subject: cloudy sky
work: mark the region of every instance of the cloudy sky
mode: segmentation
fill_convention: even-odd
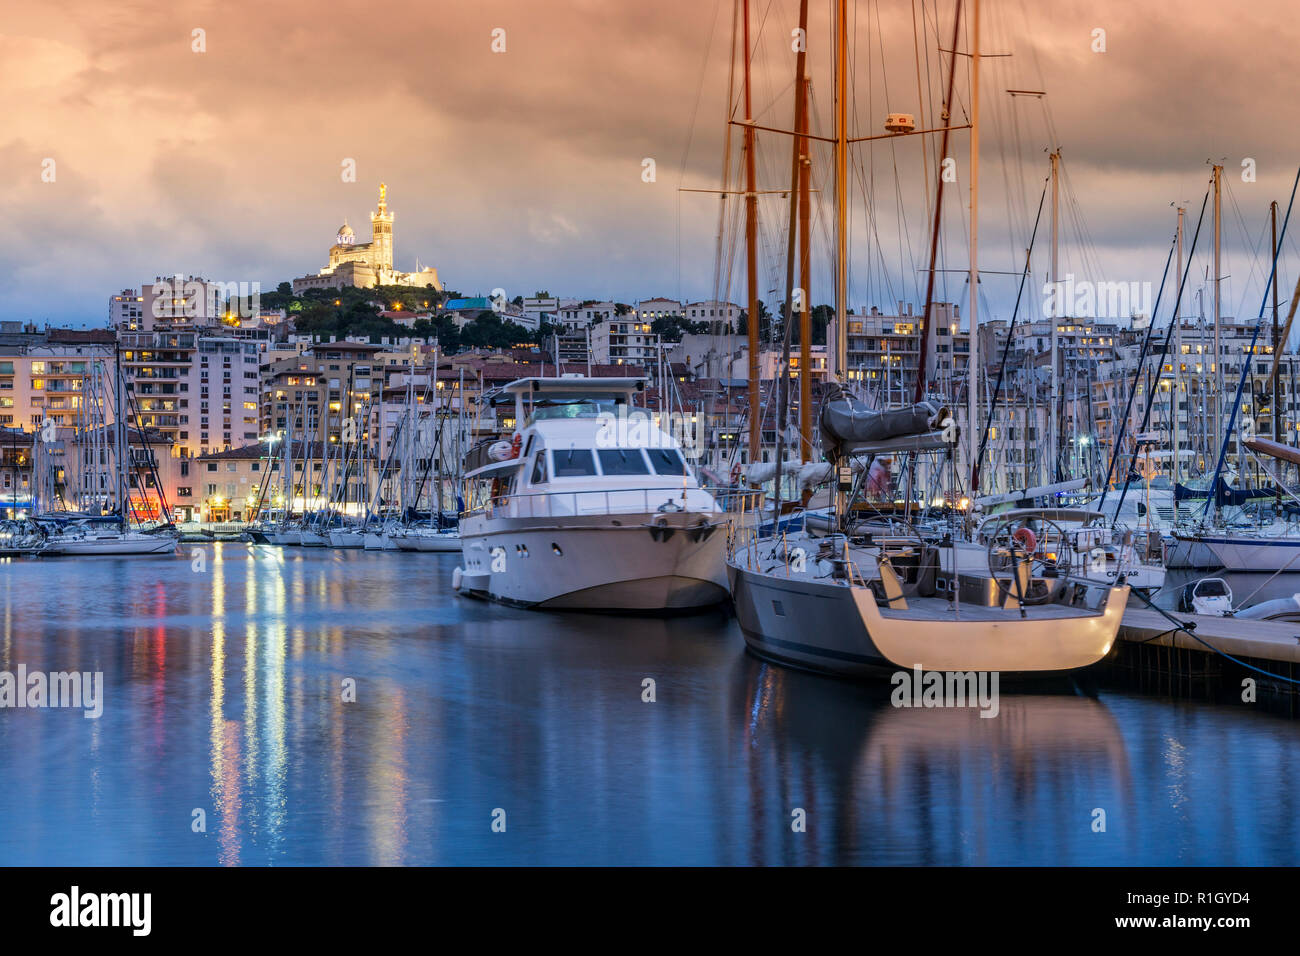
[[[503,286],[510,296],[535,292],[629,301],[661,294],[690,300],[712,296],[716,273],[734,301],[743,298],[743,257],[717,272],[718,198],[681,189],[720,189],[734,12],[732,0],[402,2],[339,9],[308,2],[61,1],[10,3],[0,24],[0,202],[8,246],[0,263],[0,318],[101,326],[112,292],[177,271],[267,286],[317,270],[345,217],[364,241],[380,180],[388,183],[399,269],[434,264],[449,287],[471,295]],[[980,241],[984,296],[994,315],[1009,311],[1019,268],[1053,146],[1064,153],[1060,271],[1098,280],[1159,283],[1179,201],[1189,204],[1188,244],[1213,161],[1225,165],[1223,313],[1255,313],[1267,267],[1267,204],[1286,204],[1300,154],[1292,110],[1300,95],[1293,57],[1300,31],[1282,0],[1244,4],[983,0],[983,50],[991,55],[983,75]],[[852,306],[922,299],[934,160],[914,137],[855,151]],[[886,0],[853,4],[854,136],[878,134],[888,111],[911,112],[932,126],[952,28],[953,0]],[[790,126],[797,0],[753,0],[754,101],[759,124]],[[969,133],[958,131],[949,148],[959,177],[945,201],[942,269],[965,267]],[[828,1],[814,0],[809,39],[816,131],[829,134],[832,106]],[[813,299],[828,300],[830,154],[819,150],[814,169],[819,200]],[[785,202],[775,195],[764,199],[763,293],[780,285]],[[759,135],[759,188],[780,189],[788,182],[788,140]],[[964,122],[969,108],[969,60],[960,58],[954,118]],[[1288,238],[1282,264],[1283,299],[1296,281],[1300,245]],[[964,276],[945,271],[940,294],[964,302]],[[1206,289],[1204,256],[1194,263],[1186,298]],[[1035,283],[1044,276],[1046,241],[1035,245]],[[1046,99],[1009,96],[1007,89],[1046,91]],[[1242,181],[1246,159],[1253,160],[1255,182]],[[347,161],[355,161],[356,182],[343,181]],[[736,189],[737,149],[726,184]],[[727,218],[725,260],[736,219]]]

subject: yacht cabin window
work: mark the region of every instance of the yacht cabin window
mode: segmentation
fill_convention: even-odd
[[[572,448],[568,449],[557,449],[552,452],[552,461],[554,477],[558,478],[595,476],[597,474],[592,450],[587,448]]]
[[[546,458],[546,451],[543,449],[538,451],[531,476],[530,483],[534,485],[545,483],[547,479]]]

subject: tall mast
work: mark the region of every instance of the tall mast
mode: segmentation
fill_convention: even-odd
[[[1060,457],[1060,389],[1059,322],[1062,317],[1064,292],[1058,268],[1059,192],[1059,173],[1060,153],[1059,148],[1050,154],[1052,196],[1051,219],[1051,279],[1056,306],[1050,319],[1050,376],[1049,429],[1049,483],[1056,480]]]
[[[1215,164],[1213,168],[1214,203],[1213,210],[1214,242],[1213,264],[1214,272],[1213,282],[1214,322],[1213,382],[1215,394],[1214,413],[1215,433],[1219,440],[1223,439],[1222,404],[1222,389],[1223,381],[1220,346],[1221,324],[1220,300],[1221,254],[1221,177],[1223,166]]]
[[[1271,245],[1274,263],[1273,267],[1274,275],[1272,285],[1272,350],[1275,356],[1279,354],[1280,346],[1279,312],[1277,262],[1279,255],[1277,229],[1277,218],[1278,204],[1276,200],[1270,204],[1271,224]],[[1279,402],[1278,380],[1275,374],[1272,381],[1271,405],[1273,410],[1271,436],[1274,442],[1281,442],[1281,414]],[[1279,487],[1278,491],[1279,499],[1281,493]]]
[[[941,173],[936,188],[936,199],[933,216],[929,265],[925,302],[919,339],[918,373],[914,397],[914,401],[918,403],[924,399],[929,371],[928,349],[932,326],[933,298],[937,266],[945,178]],[[943,105],[944,126],[939,155],[947,157],[950,132],[950,118],[952,109],[961,18],[961,0],[958,0],[954,15],[947,93]],[[924,141],[922,147],[923,167],[925,160]]]
[[[127,501],[129,493],[129,483],[127,475],[130,459],[130,451],[128,445],[128,424],[125,407],[125,395],[121,364],[119,345],[115,338],[114,345],[114,397],[116,426],[117,476],[118,485],[117,494],[121,530],[126,531],[128,522]]]
[[[837,255],[836,270],[836,334],[835,353],[836,371],[846,382],[848,375],[847,346],[847,192],[848,183],[847,162],[848,153],[847,114],[847,0],[836,0],[836,101],[837,111],[835,128],[836,222]]]
[[[1171,479],[1176,483],[1179,478],[1179,453],[1180,441],[1178,408],[1181,382],[1182,354],[1182,343],[1180,310],[1176,307],[1174,311],[1175,335],[1175,357],[1173,365],[1174,376],[1173,393],[1171,408],[1172,434],[1171,445]],[[1177,262],[1176,281],[1180,283],[1179,288],[1181,293],[1181,280],[1183,272],[1183,234],[1185,209],[1180,205],[1177,210],[1177,230],[1176,234]],[[1176,304],[1182,298],[1179,294],[1175,298]],[[1150,320],[1154,322],[1156,316],[1152,315]]]
[[[800,285],[803,295],[803,303],[800,315],[800,410],[801,462],[811,462],[812,423],[811,370],[811,296],[810,211],[809,204],[811,159],[808,135],[808,121],[809,79],[804,75],[801,94],[802,100],[801,122],[798,126],[800,163],[798,180],[799,210]]]
[[[970,184],[970,219],[969,266],[970,272],[969,295],[968,421],[969,461],[973,481],[978,472],[976,457],[978,446],[977,412],[979,407],[978,392],[979,347],[977,331],[978,323],[978,285],[979,277],[977,261],[979,145],[979,120],[980,100],[979,91],[980,33],[979,0],[973,0],[971,99]],[[971,487],[972,498],[978,494],[979,488]]]
[[[802,138],[799,131],[804,122],[804,94],[806,61],[806,43],[802,43],[798,52],[796,64],[794,126],[796,135],[791,139],[791,181],[787,236],[785,288],[786,292],[783,322],[783,345],[779,372],[776,423],[774,503],[774,530],[779,523],[782,495],[781,481],[783,461],[786,454],[785,439],[788,420],[790,373],[790,344],[793,322],[796,233],[799,216]],[[799,36],[806,37],[808,0],[800,0]],[[801,314],[806,307],[802,293],[799,298]],[[801,369],[801,378],[807,379],[807,368]],[[801,342],[801,355],[805,347]]]
[[[750,22],[749,0],[743,0],[743,76],[745,124],[744,131],[744,147],[746,174],[746,243],[748,310],[747,314],[749,431],[749,458],[751,463],[761,459],[761,423],[759,368],[759,314],[756,235],[757,223],[757,194],[755,164],[755,133],[752,109]]]

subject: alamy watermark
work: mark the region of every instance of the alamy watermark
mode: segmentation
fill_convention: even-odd
[[[995,718],[999,712],[999,672],[954,672],[924,671],[918,666],[912,671],[897,671],[891,677],[891,683],[894,687],[891,697],[891,705],[901,708],[979,707],[981,718]]]
[[[16,672],[0,671],[0,708],[58,708],[83,709],[85,719],[97,719],[103,714],[103,672],[58,672],[28,671],[25,664],[19,664]]]
[[[705,416],[699,414],[670,412],[651,413],[643,409],[618,406],[617,413],[603,412],[598,416],[600,427],[596,440],[597,448],[678,448],[687,459],[696,460],[704,454],[706,439],[706,427]]]
[[[1065,318],[1086,316],[1097,319],[1123,319],[1151,315],[1152,289],[1150,282],[1093,282],[1088,280],[1076,281],[1073,274],[1067,274],[1064,279],[1043,284],[1043,314],[1045,318]]]
[[[150,288],[154,298],[151,305],[153,318],[161,319],[181,317],[194,318],[204,315],[211,301],[221,304],[228,314],[242,318],[256,318],[260,313],[261,282],[210,281],[178,275],[173,278],[158,279]]]
[[[151,893],[104,893],[82,892],[79,886],[73,885],[68,893],[56,893],[51,898],[50,925],[58,928],[103,927],[130,928],[134,936],[141,937],[151,935]]]

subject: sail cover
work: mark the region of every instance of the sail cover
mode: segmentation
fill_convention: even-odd
[[[933,405],[925,402],[903,408],[882,410],[873,409],[844,391],[840,384],[827,383],[819,419],[825,447],[836,449],[841,454],[848,450],[862,445],[881,442],[895,438],[927,434],[943,417]]]
[[[1217,506],[1240,506],[1253,499],[1268,498],[1277,496],[1277,489],[1271,486],[1259,488],[1230,488],[1224,479],[1220,478],[1215,482],[1215,502]],[[1194,489],[1177,482],[1175,486],[1175,501],[1191,499],[1204,499],[1210,496],[1208,489]]]

